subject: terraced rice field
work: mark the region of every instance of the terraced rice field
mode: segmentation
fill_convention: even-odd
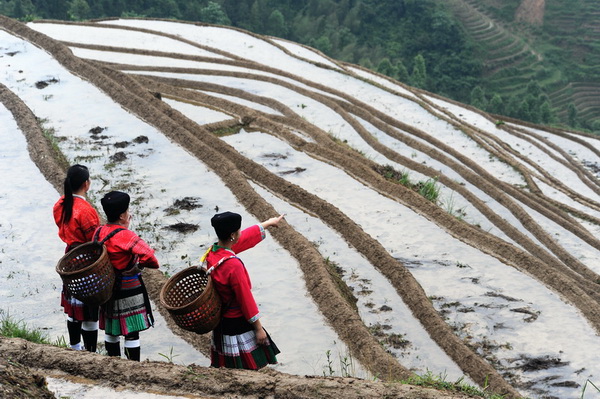
[[[598,382],[599,277],[600,147],[596,137],[509,121],[499,121],[469,107],[400,84],[356,66],[337,62],[314,50],[286,41],[228,28],[169,21],[123,19],[81,23],[42,21],[25,25],[0,16],[0,83],[3,179],[0,278],[12,282],[0,289],[0,307],[57,337],[67,334],[59,307],[60,280],[53,268],[63,249],[49,213],[59,194],[65,169],[43,137],[49,137],[69,162],[89,165],[93,180],[90,201],[97,205],[102,194],[116,188],[131,193],[135,231],[156,248],[162,271],[144,275],[156,310],[162,314],[156,327],[142,334],[142,356],[150,360],[170,359],[178,363],[207,366],[208,337],[187,333],[175,327],[157,299],[168,276],[192,264],[215,239],[208,219],[219,209],[242,213],[245,226],[284,212],[285,226],[270,232],[268,240],[242,256],[250,272],[265,325],[282,350],[277,371],[300,375],[343,374],[390,382],[430,371],[512,396],[578,398],[587,380]]]
[[[586,121],[588,126],[592,126],[599,117],[600,102],[597,88],[598,42],[600,29],[598,4],[594,2],[573,2],[568,4],[558,1],[528,2],[529,8],[520,12],[531,14],[516,16],[524,2],[497,2],[493,0],[451,0],[448,5],[478,47],[484,59],[484,75],[490,92],[506,96],[518,96],[524,92],[530,80],[537,81],[547,93],[558,119],[564,123],[569,121],[568,109],[570,104],[574,104],[579,122]],[[558,57],[565,63],[560,70],[551,66]],[[542,4],[540,9],[534,8],[534,3]]]

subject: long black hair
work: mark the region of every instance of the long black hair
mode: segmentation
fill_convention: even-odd
[[[66,177],[64,181],[64,194],[62,216],[63,223],[67,222],[71,219],[74,200],[73,193],[79,190],[89,178],[89,172],[87,167],[82,165],[77,164],[72,166],[68,169]]]

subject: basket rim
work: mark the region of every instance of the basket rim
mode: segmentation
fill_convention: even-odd
[[[188,304],[180,306],[173,306],[168,304],[165,299],[165,295],[166,291],[178,282],[181,278],[194,273],[199,273],[206,272],[196,266],[192,266],[182,270],[171,276],[167,282],[163,286],[160,292],[160,301],[162,305],[169,311],[178,311],[190,306],[193,302],[200,300],[203,296],[207,295],[208,289],[213,286],[212,279],[208,273],[208,281],[206,287],[200,295]]]
[[[56,271],[59,275],[67,277],[86,272],[95,267],[99,259],[107,254],[106,246],[95,241],[91,241],[80,245],[74,248],[62,256],[55,267]],[[97,246],[100,245],[102,250],[97,260],[91,264],[81,269],[76,270],[68,272],[61,270],[60,266],[63,261],[69,257],[72,253],[82,249],[87,246]],[[112,269],[112,263],[111,266]]]

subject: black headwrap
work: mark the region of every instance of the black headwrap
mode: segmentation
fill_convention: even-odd
[[[130,197],[127,193],[116,191],[111,191],[104,196],[101,200],[101,203],[104,211],[109,222],[113,222],[117,220],[122,213],[126,212],[129,206],[130,201]]]
[[[214,215],[211,219],[211,224],[214,228],[217,235],[221,240],[225,240],[229,238],[230,234],[237,231],[241,228],[241,224],[242,218],[239,214],[227,211],[219,214]]]

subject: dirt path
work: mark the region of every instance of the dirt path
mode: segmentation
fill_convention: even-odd
[[[42,374],[58,378],[75,375],[92,383],[114,388],[165,395],[179,395],[194,398],[228,398],[251,399],[266,398],[289,399],[335,399],[382,398],[461,399],[469,396],[403,384],[374,382],[350,378],[332,378],[304,377],[279,373],[267,368],[259,372],[243,370],[219,369],[176,365],[171,363],[146,361],[141,363],[94,354],[85,351],[77,352],[52,346],[35,344],[19,339],[0,338],[0,371],[6,370],[0,374],[0,393],[10,393],[6,398],[54,398],[44,387]],[[20,394],[19,387],[31,390],[31,395]],[[39,370],[33,371],[26,368]]]

